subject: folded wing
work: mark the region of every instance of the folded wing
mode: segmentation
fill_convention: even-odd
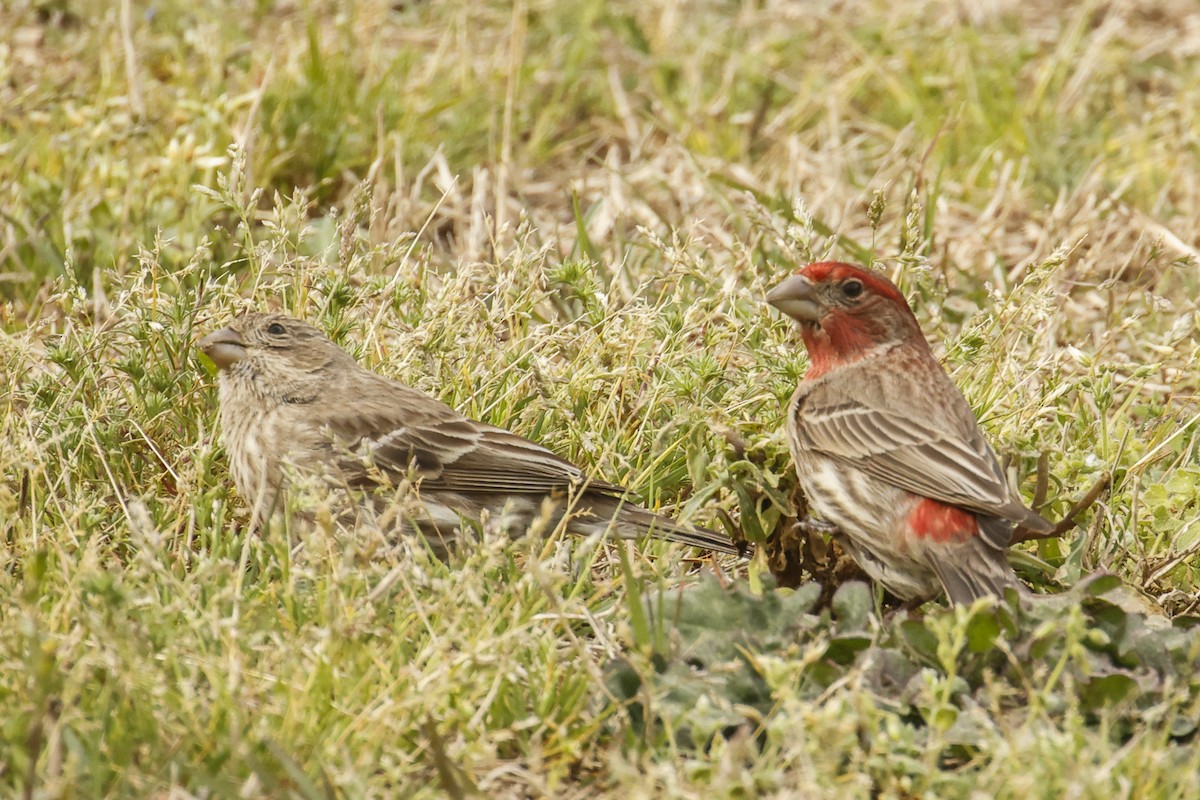
[[[989,517],[996,517],[1038,530],[1049,524],[1012,497],[1000,463],[976,424],[947,424],[936,426],[860,399],[833,398],[821,387],[816,387],[795,409],[798,436],[801,445],[909,492]],[[981,531],[997,546],[1007,546],[1012,525],[982,524]]]

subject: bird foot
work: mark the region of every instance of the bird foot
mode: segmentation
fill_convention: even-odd
[[[883,618],[885,623],[889,623],[897,619],[911,618],[917,620],[922,619],[924,615],[919,609],[935,597],[923,596],[922,597],[912,598],[903,601],[898,605],[890,609],[885,613]]]

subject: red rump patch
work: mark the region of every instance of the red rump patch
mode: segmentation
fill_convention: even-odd
[[[837,282],[850,278],[858,278],[869,292],[890,298],[902,307],[907,308],[908,304],[904,296],[892,282],[878,273],[849,263],[831,262],[815,262],[801,268],[796,272],[817,283],[830,281]]]
[[[967,511],[927,498],[922,498],[909,515],[909,527],[917,539],[926,539],[939,543],[957,542],[966,540],[979,533],[978,523],[974,515]]]

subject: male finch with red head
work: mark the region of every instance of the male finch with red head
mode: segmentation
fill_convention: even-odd
[[[996,596],[1017,582],[1005,554],[1017,525],[1038,532],[1049,532],[1052,525],[1025,505],[1011,488],[968,403],[933,355],[905,298],[893,283],[875,272],[844,263],[824,262],[806,265],[769,292],[767,302],[797,321],[811,362],[788,407],[787,431],[801,486],[813,509],[840,530],[845,547],[868,574],[903,601],[931,599],[944,589],[952,603],[966,603],[983,596]]]

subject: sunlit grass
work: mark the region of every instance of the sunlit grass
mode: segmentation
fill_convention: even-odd
[[[615,658],[654,663],[635,604],[694,580],[695,565],[661,544],[593,554],[581,543],[490,542],[446,565],[364,535],[251,534],[217,442],[213,379],[191,343],[242,308],[279,308],[317,323],[369,367],[543,443],[667,513],[758,538],[786,517],[794,484],[780,412],[806,362],[795,331],[765,308],[761,296],[789,267],[813,257],[872,260],[896,277],[1028,499],[1039,458],[1049,466],[1047,515],[1059,517],[1106,471],[1114,483],[1064,540],[1023,546],[1024,571],[1049,592],[1106,569],[1135,586],[1152,614],[1195,613],[1200,576],[1197,273],[1200,230],[1195,13],[1186,3],[1144,9],[1095,3],[995,5],[976,12],[934,0],[840,5],[568,2],[128,3],[22,1],[0,7],[0,175],[0,470],[0,787],[17,796],[684,796],[935,794],[1188,796],[1200,769],[1160,714],[1129,738],[1059,709],[1014,716],[981,709],[971,759],[946,761],[898,709],[848,679],[814,703],[793,692],[803,653],[761,662],[774,705],[753,736],[718,737],[708,750],[652,735],[612,702],[603,677]],[[758,586],[766,567],[723,561],[727,579]]]

